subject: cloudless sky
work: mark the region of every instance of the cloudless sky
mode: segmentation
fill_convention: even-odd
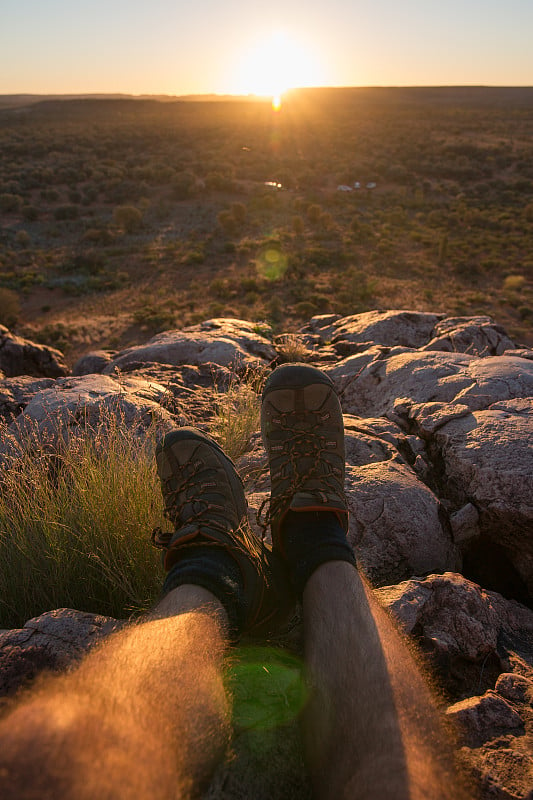
[[[237,0],[0,0],[0,94],[29,93],[93,93],[172,94],[242,92],[274,93],[290,86],[427,85],[533,85],[533,0],[323,0],[269,0],[265,2]]]

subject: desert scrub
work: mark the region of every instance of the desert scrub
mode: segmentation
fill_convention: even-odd
[[[298,363],[311,361],[312,353],[307,347],[301,336],[289,333],[277,336],[274,340],[274,346],[278,355],[278,360],[280,364],[285,363]]]
[[[250,368],[241,377],[234,371],[229,380],[226,390],[216,386],[215,412],[210,425],[210,432],[220,445],[226,454],[234,461],[247,451],[252,435],[260,429],[260,394],[265,377],[261,371]]]
[[[151,530],[162,523],[162,502],[154,461],[155,430],[136,436],[108,411],[95,426],[87,425],[67,440],[53,442],[35,432],[14,448],[3,468],[0,483],[0,627],[17,627],[35,615],[61,606],[124,618],[151,605],[158,596],[162,578],[158,554],[148,541]],[[0,430],[0,440],[8,442],[6,426]]]
[[[21,309],[18,294],[13,290],[5,288],[0,288],[0,324],[9,327],[15,324],[19,317]]]

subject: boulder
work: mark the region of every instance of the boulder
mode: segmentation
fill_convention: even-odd
[[[169,331],[159,334],[142,346],[129,348],[121,352],[105,367],[104,372],[110,374],[127,366],[144,364],[150,362],[165,364],[200,366],[210,361],[224,367],[240,368],[269,363],[275,359],[276,352],[269,340],[259,333],[251,323],[230,319],[213,319],[185,330]]]
[[[340,392],[344,411],[361,416],[388,416],[409,429],[414,419],[422,434],[431,434],[441,422],[467,412],[486,408],[497,401],[528,397],[533,394],[533,366],[529,360],[518,357],[504,356],[493,358],[477,358],[468,354],[407,350],[373,353],[373,359],[364,363],[365,354],[346,370],[342,362],[332,369],[326,370],[331,376]]]
[[[403,346],[413,348],[421,347],[429,341],[436,323],[445,315],[422,312],[406,311],[371,311],[341,318],[329,315],[313,318],[308,328],[304,329],[321,336],[324,342],[330,340],[339,354],[345,355],[366,348],[362,346],[370,343],[391,346]]]
[[[89,374],[96,374],[102,373],[104,369],[112,360],[116,353],[100,350],[98,351],[93,351],[82,356],[75,362],[72,372],[72,376],[81,376]]]
[[[30,401],[34,395],[43,390],[51,387],[55,385],[54,379],[50,378],[45,378],[37,379],[31,376],[20,376],[18,377],[0,379],[0,419],[10,421],[22,411]]]
[[[476,747],[509,731],[516,732],[516,729],[524,728],[524,723],[519,714],[515,711],[510,703],[494,692],[489,691],[482,696],[469,697],[450,706],[446,712],[449,718],[455,722],[461,731],[463,740],[471,747]]]
[[[119,629],[124,623],[110,617],[68,609],[59,609],[41,615],[26,622],[23,628],[0,632],[0,697],[11,695],[22,685],[44,670],[63,670],[103,638],[113,631]]]
[[[347,500],[350,513],[350,527],[348,537],[357,554],[360,564],[373,585],[381,586],[387,583],[400,581],[412,575],[422,575],[435,571],[442,572],[459,567],[457,555],[449,534],[443,527],[438,498],[418,478],[409,466],[396,459],[392,459],[357,467],[347,466],[346,471]]]
[[[7,440],[0,449],[6,455],[16,454],[20,446],[24,447],[36,438],[50,446],[66,440],[87,426],[97,430],[101,425],[106,426],[112,420],[133,433],[147,430],[156,424],[163,430],[175,426],[172,415],[160,405],[167,393],[164,387],[132,376],[119,380],[111,376],[97,375],[58,379],[52,387],[44,389],[33,396],[23,411],[8,427]]]
[[[422,350],[440,350],[452,352],[462,352],[483,357],[503,354],[514,349],[514,344],[502,327],[494,323],[490,317],[485,316],[465,317],[448,318],[438,321],[433,331],[433,338],[426,344],[421,347]]]
[[[533,488],[532,467],[533,397],[524,399],[507,400],[495,403],[485,410],[473,412],[447,422],[435,432],[430,448],[442,471],[441,480],[447,496],[459,506],[469,502],[477,509],[479,532],[500,547],[519,573],[529,592],[533,596]],[[482,557],[483,551],[481,546],[477,551],[478,559]]]
[[[13,334],[5,327],[0,325],[0,370],[8,377],[24,375],[55,378],[68,375],[68,368],[64,362],[63,355],[59,350],[24,339]]]
[[[457,699],[479,694],[479,689],[493,689],[497,678],[503,672],[518,672],[528,679],[533,679],[533,611],[513,600],[507,600],[498,593],[486,590],[459,574],[446,573],[441,575],[431,575],[424,579],[413,579],[377,590],[380,600],[398,620],[406,632],[415,636],[438,669],[441,677],[449,693]]]

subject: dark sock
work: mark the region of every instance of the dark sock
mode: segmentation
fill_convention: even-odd
[[[353,550],[347,542],[346,535],[336,514],[331,511],[304,511],[300,512],[289,510],[282,524],[282,536],[284,549],[294,588],[299,598],[301,598],[306,582],[317,567],[326,562],[336,560],[347,561],[355,566],[356,562]]]
[[[195,545],[185,548],[179,561],[170,568],[163,585],[162,596],[179,586],[185,584],[192,584],[203,587],[215,595],[224,607],[228,616],[231,639],[238,639],[244,627],[246,612],[243,577],[235,560],[224,548],[211,545]]]

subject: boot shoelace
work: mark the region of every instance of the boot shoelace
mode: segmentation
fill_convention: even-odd
[[[289,506],[294,495],[305,487],[309,480],[318,479],[327,483],[332,478],[337,485],[334,489],[342,495],[342,470],[330,464],[323,456],[328,455],[337,447],[337,442],[314,432],[313,427],[304,429],[295,428],[290,422],[292,418],[302,418],[298,412],[288,412],[272,419],[288,436],[284,440],[271,446],[272,453],[277,457],[282,454],[286,456],[279,469],[271,474],[271,481],[293,477],[292,481],[282,494],[275,498],[267,497],[262,503],[256,515],[257,523],[261,529],[263,541],[268,526],[281,508]],[[330,417],[329,411],[315,414],[317,425],[324,424]],[[301,471],[301,458],[312,458],[312,464],[305,472]],[[328,501],[327,495],[323,490],[315,488],[311,490],[319,496],[325,505]]]

